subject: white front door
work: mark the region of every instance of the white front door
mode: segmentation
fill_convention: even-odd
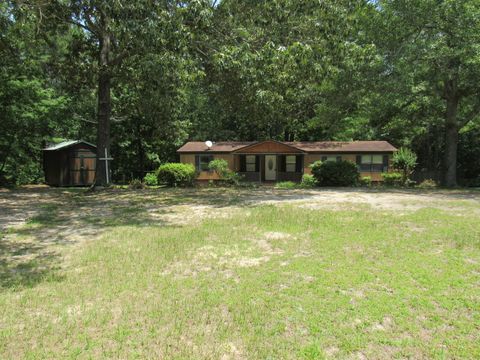
[[[275,155],[265,155],[265,180],[268,181],[275,181],[276,179],[276,168],[277,170],[276,162],[277,156]]]

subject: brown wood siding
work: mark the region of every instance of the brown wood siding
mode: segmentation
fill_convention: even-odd
[[[244,149],[240,149],[237,153],[247,153],[251,154],[256,153],[254,154],[265,153],[301,153],[301,151],[297,149],[291,147],[278,142],[270,141],[266,141],[264,142],[250,146]]]
[[[233,170],[236,168],[234,156],[233,154],[210,154],[215,159],[223,159],[227,161],[229,168]],[[210,180],[219,180],[219,176],[215,172],[205,171],[200,171],[197,176],[197,180],[203,180],[201,181]],[[180,154],[180,163],[189,163],[195,166],[195,158],[196,154]],[[198,155],[203,155],[202,153]]]
[[[73,146],[62,149],[43,152],[44,162],[45,182],[49,185],[54,186],[87,186],[93,184],[95,177],[95,172],[96,156],[94,147],[84,144],[78,144]]]

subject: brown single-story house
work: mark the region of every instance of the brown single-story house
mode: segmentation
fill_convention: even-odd
[[[310,174],[309,166],[317,160],[326,161],[333,161],[348,160],[356,163],[362,176],[370,176],[373,181],[382,181],[381,173],[390,171],[391,157],[397,149],[386,141],[318,142],[283,142],[271,140],[252,142],[188,142],[176,151],[180,154],[180,162],[193,164],[196,168],[198,173],[197,180],[218,180],[218,175],[208,169],[209,162],[214,159],[223,159],[228,162],[230,169],[244,176],[246,180],[259,182],[292,181],[300,181],[303,174]]]

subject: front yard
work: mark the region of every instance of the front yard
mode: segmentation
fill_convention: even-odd
[[[194,359],[298,359],[346,358],[363,359],[414,358],[480,358],[480,192],[453,191],[313,190],[286,191],[264,188],[252,190],[212,189],[113,190],[90,194],[78,189],[67,190],[39,188],[0,192],[0,303],[0,358],[139,358]]]

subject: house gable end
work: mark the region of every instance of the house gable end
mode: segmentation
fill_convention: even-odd
[[[242,153],[246,154],[253,153],[279,153],[283,154],[288,153],[295,153],[297,154],[305,152],[293,146],[282,143],[277,141],[271,140],[268,140],[260,142],[240,148],[233,153]]]

